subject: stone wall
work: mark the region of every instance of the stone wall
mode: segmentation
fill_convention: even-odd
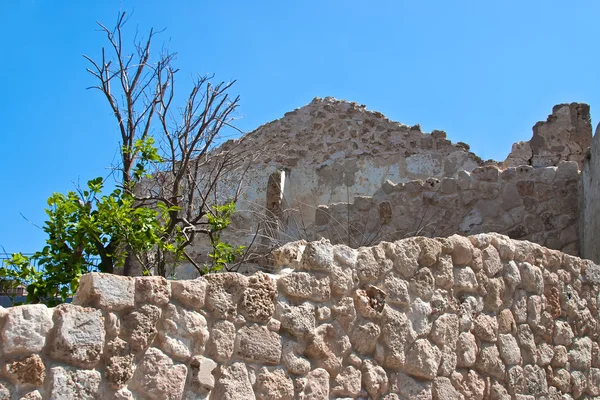
[[[582,168],[581,177],[581,192],[580,201],[581,213],[580,230],[581,256],[600,264],[600,247],[598,240],[600,233],[600,128],[600,124],[596,130],[593,142],[588,152]]]
[[[354,247],[419,235],[432,237],[450,235],[456,233],[467,235],[486,232],[499,232],[515,239],[527,240],[574,255],[578,255],[579,189],[579,174],[577,163],[561,161],[557,167],[536,168],[525,166],[500,170],[495,166],[478,167],[471,172],[461,171],[456,178],[418,180],[396,184],[387,181],[373,196],[355,197],[352,203],[340,203],[318,207],[317,212],[315,235],[328,238],[335,243],[344,243]]]
[[[578,212],[578,189],[573,186],[572,162],[580,168],[592,138],[589,106],[581,103],[556,105],[546,120],[535,124],[531,140],[515,144],[511,153],[504,162],[484,161],[470,151],[467,144],[450,142],[442,130],[424,134],[418,125],[411,127],[388,119],[380,113],[367,110],[364,105],[328,98],[315,98],[310,104],[288,113],[282,118],[262,126],[239,140],[225,143],[221,148],[245,152],[262,149],[246,176],[232,225],[223,238],[234,244],[253,245],[258,253],[265,254],[274,247],[293,240],[314,240],[322,236],[354,246],[377,243],[377,239],[394,240],[415,234],[443,236],[458,233],[501,232],[515,238],[530,240],[572,254],[578,254],[579,248],[576,216]],[[469,178],[469,172],[484,166],[497,166],[504,171],[500,178]],[[203,262],[210,250],[209,243],[201,238],[193,245],[192,256]],[[554,179],[556,169],[563,161],[569,161],[568,180]],[[182,267],[178,271],[179,277],[194,277],[195,269]],[[463,181],[472,182],[476,187],[460,186]],[[383,203],[384,210],[374,209]],[[237,183],[235,175],[230,180]]]
[[[599,306],[600,266],[526,241],[515,241],[497,234],[481,234],[469,237],[455,236],[445,239],[417,237],[356,250],[326,241],[289,243],[275,253],[278,275],[259,273],[249,277],[231,273],[216,274],[190,281],[170,281],[156,277],[132,278],[94,273],[83,277],[73,303],[50,309],[38,304],[0,310],[1,349],[0,368],[0,399],[281,399],[371,398],[376,399],[588,399],[600,397]]]
[[[540,121],[533,126],[533,136],[530,141],[518,142],[513,145],[511,152],[503,164],[506,167],[517,167],[523,165],[529,165],[536,167],[556,166],[561,161],[576,161],[581,169],[587,151],[592,141],[592,129],[589,105],[581,103],[573,103],[569,104],[561,104],[554,106],[552,112],[545,121]]]

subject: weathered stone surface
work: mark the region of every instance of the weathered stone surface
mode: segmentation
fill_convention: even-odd
[[[41,394],[38,390],[34,390],[34,391],[28,393],[24,395],[19,399],[21,400],[42,400],[42,396]]]
[[[568,346],[572,343],[573,339],[573,333],[571,328],[566,321],[556,320],[555,323],[553,338],[554,345],[563,345]]]
[[[424,379],[434,379],[436,375],[441,359],[441,351],[435,346],[425,339],[420,339],[415,341],[408,351],[406,357],[405,371],[410,375]]]
[[[101,376],[99,372],[94,370],[73,370],[60,367],[54,367],[50,369],[48,378],[49,384],[49,400],[96,400],[99,396],[99,391],[101,380]]]
[[[299,344],[295,342],[289,341],[285,341],[282,347],[282,362],[289,372],[297,375],[304,376],[310,371],[311,365],[309,361],[305,358],[300,356],[303,352],[303,350]]]
[[[474,322],[474,332],[476,337],[483,341],[492,342],[496,342],[498,334],[498,325],[497,320],[494,316],[483,314],[479,314],[476,318]]]
[[[46,369],[42,360],[38,355],[34,354],[19,361],[8,362],[6,367],[7,375],[18,384],[24,385],[28,384],[36,386],[41,386],[45,380],[46,374]]]
[[[195,311],[190,311],[172,304],[168,304],[165,310],[161,328],[159,332],[159,338],[162,350],[173,357],[181,360],[185,360],[195,353],[202,353],[205,345],[209,337],[206,320],[203,315]]]
[[[510,334],[500,334],[498,342],[500,354],[500,356],[504,362],[507,366],[519,364],[521,363],[521,356],[520,349],[516,340],[514,336]]]
[[[256,399],[249,377],[246,365],[240,362],[235,362],[228,367],[224,368],[211,394],[211,397],[226,400]]]
[[[412,324],[412,328],[416,335],[420,337],[427,336],[431,332],[432,324],[429,317],[432,313],[432,309],[430,303],[423,301],[419,298],[416,298],[412,303],[409,311],[407,315]]]
[[[173,298],[179,302],[185,307],[199,312],[204,306],[206,297],[206,292],[207,284],[206,280],[202,278],[199,278],[194,280],[169,281]]]
[[[342,361],[350,350],[351,346],[350,339],[345,335],[341,329],[331,324],[322,324],[314,332],[314,336],[309,339],[304,353],[317,367],[325,369],[330,375],[335,376],[339,373],[343,365]]]
[[[393,261],[387,258],[384,250],[382,246],[376,246],[374,247],[364,247],[359,249],[357,258],[356,267],[358,277],[360,282],[367,283],[374,283],[382,277],[393,268]]]
[[[453,264],[459,266],[468,265],[471,261],[473,257],[473,246],[470,240],[466,237],[458,235],[453,235],[449,237],[450,242],[451,240],[453,250],[451,254],[452,256]]]
[[[398,312],[390,307],[385,307],[382,317],[381,324],[382,326],[381,341],[383,345],[385,359],[383,363],[384,367],[394,369],[398,369],[405,366],[406,358],[405,351],[415,339],[416,334],[412,331],[410,322],[405,313]]]
[[[466,266],[467,267],[454,268],[454,287],[457,292],[476,293],[478,286],[477,279],[474,272],[470,267]]]
[[[53,325],[52,318],[52,312],[45,305],[37,304],[10,308],[6,316],[2,333],[2,348],[5,355],[39,353],[46,344],[46,337]]]
[[[433,324],[433,328],[431,334],[431,338],[440,348],[447,347],[451,349],[455,349],[459,334],[459,320],[457,314],[443,314],[437,318]]]
[[[568,353],[569,361],[571,368],[583,371],[588,371],[591,366],[592,350],[592,343],[591,339],[587,337],[581,338],[576,338],[573,343]]]
[[[171,295],[171,287],[166,279],[160,276],[153,276],[149,277],[137,277],[135,280],[135,300],[138,305],[149,304],[153,304],[159,306],[164,306],[169,302]]]
[[[505,370],[505,366],[500,356],[497,346],[491,343],[483,343],[476,361],[475,368],[482,374],[489,375],[501,381],[504,380]]]
[[[236,329],[233,323],[225,320],[221,320],[214,323],[210,332],[210,338],[206,348],[206,350],[209,356],[219,362],[224,362],[228,360],[233,353],[234,349],[236,333]]]
[[[219,273],[217,274],[209,274],[205,276],[207,282],[206,297],[206,307],[212,314],[215,319],[222,319],[233,320],[238,314],[237,308],[239,303],[248,284],[248,278],[242,275],[231,273]]]
[[[279,278],[278,283],[283,293],[288,296],[298,298],[312,300],[318,302],[329,300],[331,295],[330,280],[328,276],[318,276],[310,274],[306,272],[293,272]]]
[[[544,284],[543,275],[539,267],[530,264],[524,261],[521,265],[521,272],[522,284],[526,291],[536,294],[543,294],[544,290]]]
[[[73,300],[73,304],[118,311],[133,307],[135,304],[135,281],[133,278],[109,274],[91,273],[82,276],[79,283],[79,286]]]
[[[356,324],[349,335],[350,341],[354,350],[359,354],[366,356],[371,355],[375,350],[376,344],[381,332],[381,328],[373,322],[368,322],[363,324]]]
[[[386,373],[384,369],[371,360],[365,360],[362,365],[361,371],[363,384],[367,392],[371,398],[375,399],[387,392],[389,385],[389,381]]]
[[[468,372],[463,372],[455,371],[450,378],[454,387],[463,395],[465,399],[483,400],[486,390],[486,381],[475,371],[470,369]]]
[[[150,345],[156,336],[157,332],[156,326],[161,315],[161,311],[157,306],[151,305],[145,305],[134,311],[123,316],[123,328],[125,332],[125,337],[133,350],[138,351],[145,349]]]
[[[299,306],[293,306],[287,303],[279,301],[277,305],[276,312],[276,317],[281,321],[281,328],[297,337],[302,338],[312,333],[316,327],[315,320],[315,306],[309,302],[305,302]]]
[[[317,368],[307,374],[305,383],[297,397],[302,400],[328,400],[330,391],[330,375],[325,369]]]
[[[178,400],[182,397],[187,374],[187,366],[180,364],[174,365],[172,360],[157,348],[149,348],[137,368],[131,381],[133,386],[149,399],[158,400]]]
[[[454,285],[454,273],[452,259],[450,255],[442,254],[439,258],[438,263],[432,268],[432,272],[435,282],[436,287],[446,289],[451,289]]]
[[[460,367],[470,367],[474,365],[476,361],[478,350],[477,342],[476,341],[475,336],[468,332],[462,332],[458,338],[456,351],[457,355],[457,365]]]
[[[104,318],[100,310],[68,304],[63,304],[55,309],[54,318],[56,327],[56,331],[50,352],[53,358],[78,367],[90,369],[94,367],[99,361],[103,351],[105,338]]]
[[[315,271],[329,271],[331,268],[334,260],[333,247],[328,239],[322,239],[321,240],[310,242],[306,244],[302,257],[302,265],[303,269]]]
[[[280,363],[282,352],[282,347],[281,338],[277,333],[269,331],[266,327],[257,325],[252,325],[244,327],[238,331],[236,339],[235,351],[237,355],[250,362],[261,362],[274,365]]]
[[[385,400],[392,399],[396,400],[401,399],[432,400],[432,382],[417,380],[409,376],[399,372],[392,383],[391,391],[397,393],[402,397],[384,397]],[[392,396],[393,394],[387,395]]]
[[[106,347],[105,364],[105,377],[108,382],[108,385],[114,389],[119,389],[125,385],[130,380],[133,375],[134,369],[133,361],[134,357],[128,344],[123,340],[119,338],[115,338],[115,339],[107,343]]]
[[[433,385],[433,390],[432,392],[433,396],[433,400],[439,400],[454,399],[458,400],[460,399],[464,400],[464,396],[453,387],[451,382],[449,378],[443,377],[439,377],[434,380]]]
[[[271,372],[267,369],[263,367],[259,372],[256,379],[255,393],[257,400],[292,400],[294,397],[294,388],[292,380],[287,375],[284,369],[277,369]]]
[[[248,321],[255,322],[265,322],[269,320],[273,314],[275,307],[274,301],[277,295],[277,287],[275,281],[266,274],[259,272],[248,278],[248,285],[243,294],[240,306],[240,311]]]
[[[397,272],[406,279],[410,279],[418,269],[419,265],[419,261],[418,261],[421,250],[419,246],[415,241],[414,238],[409,238],[394,242],[395,246],[394,245],[393,257],[394,267]]]
[[[332,387],[331,385],[330,391],[333,396],[340,397],[355,397],[359,395],[361,391],[362,375],[360,370],[352,366],[347,366],[334,378]]]

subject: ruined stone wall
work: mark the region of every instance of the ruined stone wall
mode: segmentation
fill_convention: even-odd
[[[581,177],[581,190],[580,203],[581,211],[580,230],[581,256],[600,264],[600,246],[598,242],[600,231],[600,125],[596,128],[596,131],[593,142],[588,152],[582,168]]]
[[[154,399],[159,400],[202,399],[327,399],[331,398],[412,399],[591,399],[600,396],[599,298],[600,292],[600,266],[526,241],[515,241],[497,234],[482,234],[469,237],[455,236],[445,239],[412,238],[355,250],[343,245],[332,245],[327,241],[290,243],[276,252],[277,276],[258,273],[250,277],[231,273],[214,274],[193,281],[170,281],[156,277],[132,278],[94,273],[83,277],[73,303],[49,309],[39,304],[0,309],[0,399]]]
[[[467,235],[486,232],[499,232],[515,239],[527,240],[574,255],[578,255],[579,189],[579,175],[577,163],[563,161],[556,167],[536,168],[525,166],[500,170],[495,166],[478,167],[471,172],[461,171],[456,178],[419,180],[396,184],[387,181],[373,196],[355,197],[352,203],[340,203],[319,207],[317,211],[315,236],[323,236],[337,243],[344,243],[354,247],[419,235],[432,237],[450,235],[456,233]]]
[[[589,105],[581,103],[573,103],[569,104],[561,104],[554,106],[552,112],[545,121],[540,121],[533,126],[533,136],[530,141],[518,142],[513,145],[511,153],[503,163],[504,167],[517,167],[523,165],[529,165],[536,167],[556,166],[561,161],[575,161],[581,169],[587,150],[592,143],[592,129]]]

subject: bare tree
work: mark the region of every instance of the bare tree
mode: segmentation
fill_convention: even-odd
[[[88,70],[98,82],[92,88],[99,90],[105,97],[116,119],[121,138],[120,163],[116,168],[121,174],[119,184],[123,190],[134,195],[139,206],[155,206],[160,202],[166,206],[164,241],[176,246],[176,251],[201,271],[202,267],[190,255],[188,249],[198,234],[213,235],[206,218],[213,210],[212,205],[225,201],[236,201],[239,194],[239,186],[248,167],[254,157],[246,150],[241,150],[240,141],[231,141],[216,150],[223,140],[223,131],[229,128],[236,129],[231,124],[240,98],[228,93],[235,81],[213,83],[213,76],[202,76],[195,79],[181,106],[177,106],[175,86],[177,70],[173,65],[177,54],[161,48],[156,57],[151,53],[153,42],[159,32],[152,30],[141,40],[135,40],[129,52],[124,42],[124,28],[128,20],[124,12],[119,14],[116,25],[112,29],[98,23],[108,42],[107,48],[103,48],[99,60],[84,56],[92,65]],[[158,158],[150,164],[152,179],[144,180],[141,173],[148,168],[140,163],[148,158],[149,138],[153,138],[158,147]],[[154,256],[155,273],[165,276],[170,257],[159,250]],[[143,255],[130,254],[124,266],[124,275],[135,274],[135,256],[139,261]]]

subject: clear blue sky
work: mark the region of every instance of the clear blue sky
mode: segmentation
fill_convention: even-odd
[[[3,54],[0,70],[2,78],[0,156],[0,244],[9,252],[38,250],[44,243],[44,233],[25,221],[19,213],[42,226],[46,199],[52,192],[72,190],[74,184],[106,173],[118,149],[116,124],[99,92],[85,91],[94,82],[85,70],[87,65],[81,54],[98,56],[104,37],[96,31],[95,21],[113,24],[120,9],[135,12],[130,22],[145,33],[150,27],[167,28],[162,37],[179,56],[180,89],[193,74],[215,73],[222,80],[238,79],[233,92],[241,96],[239,128],[251,130],[311,101],[314,96],[327,96],[356,101],[391,118],[410,125],[420,123],[424,130],[443,129],[453,141],[465,141],[482,158],[504,159],[514,141],[530,139],[533,123],[546,118],[554,104],[577,101],[590,103],[593,117],[600,115],[599,79],[600,63],[600,2],[594,0],[573,2],[548,0],[456,1],[322,1],[151,1],[115,0],[91,1],[5,0],[0,2],[0,34]]]

